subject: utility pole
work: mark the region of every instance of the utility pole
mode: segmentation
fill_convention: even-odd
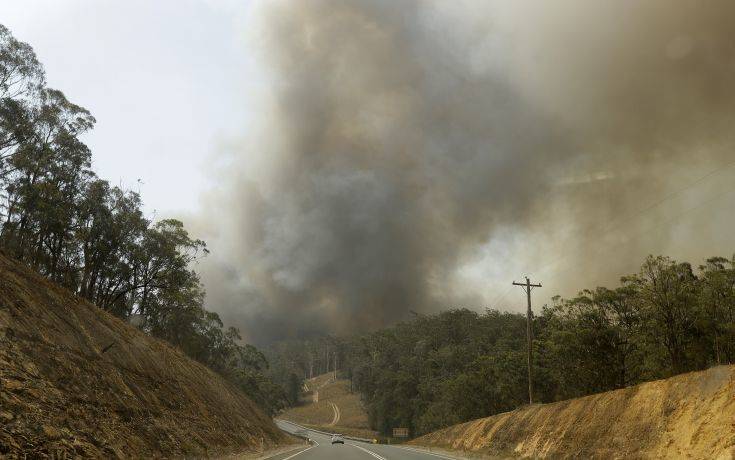
[[[335,350],[334,355],[334,379],[336,382],[337,378],[337,353]]]
[[[532,324],[531,320],[533,314],[531,304],[531,290],[535,287],[542,287],[542,284],[531,284],[529,278],[525,277],[525,283],[519,283],[514,281],[512,284],[523,288],[527,295],[527,350],[528,372],[528,387],[529,403],[533,405],[533,391],[532,368],[533,359],[532,354],[532,344],[533,340],[532,333]]]

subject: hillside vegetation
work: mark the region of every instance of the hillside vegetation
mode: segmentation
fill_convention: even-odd
[[[623,277],[619,286],[588,289],[569,299],[554,298],[550,304],[537,308],[532,323],[534,338],[534,401],[549,403],[622,388],[683,373],[735,362],[735,258],[711,257],[698,267],[664,257],[647,257],[638,273]],[[279,345],[274,365],[289,363],[291,371],[307,374],[310,367],[323,368],[337,361],[343,375],[352,379],[355,390],[361,394],[372,428],[388,436],[395,427],[407,427],[412,436],[419,436],[447,426],[512,410],[528,403],[528,389],[525,315],[488,309],[481,313],[464,308],[431,315],[420,315],[389,328],[351,337],[325,337],[320,340]],[[519,289],[517,293],[519,303],[525,300]]]
[[[350,381],[342,379],[334,380],[332,373],[326,373],[307,380],[305,384],[308,391],[303,392],[301,404],[283,413],[278,417],[300,424],[323,429],[328,431],[368,438],[374,438],[377,433],[369,428],[368,417],[359,395],[350,391]]]
[[[732,459],[735,455],[735,366],[719,366],[706,371],[684,374],[669,379],[646,383],[632,387],[550,404],[526,406],[516,410],[446,428],[413,440],[412,444],[453,449],[495,456],[543,458],[598,458],[603,459],[652,458],[668,459],[675,458]]]
[[[267,415],[230,382],[161,340],[153,338],[0,254],[0,456],[27,455],[31,457],[62,455],[103,458],[169,456],[201,456],[234,451],[259,451],[288,441]]]

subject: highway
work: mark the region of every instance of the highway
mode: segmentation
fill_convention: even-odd
[[[391,460],[436,460],[440,459],[455,460],[464,457],[448,456],[444,454],[419,451],[407,447],[373,444],[345,439],[345,445],[338,444],[332,445],[330,436],[306,429],[308,438],[314,441],[312,445],[303,449],[284,453],[268,458],[268,460]],[[297,425],[285,421],[277,420],[277,425],[285,431],[292,433],[301,432],[303,429]]]

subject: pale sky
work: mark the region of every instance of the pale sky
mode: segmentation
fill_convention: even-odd
[[[193,212],[198,206],[199,196],[214,175],[205,173],[211,158],[222,146],[243,133],[249,119],[247,96],[257,80],[255,68],[245,42],[250,2],[241,0],[4,0],[0,4],[0,22],[10,29],[16,38],[32,45],[45,68],[49,86],[63,91],[71,101],[90,110],[97,120],[97,125],[84,139],[93,152],[94,170],[104,179],[141,192],[149,217],[154,211],[164,215]]]

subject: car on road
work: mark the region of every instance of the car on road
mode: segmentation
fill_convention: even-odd
[[[344,444],[344,440],[342,436],[338,434],[333,434],[331,438],[331,444],[335,444],[339,443],[340,444]]]

